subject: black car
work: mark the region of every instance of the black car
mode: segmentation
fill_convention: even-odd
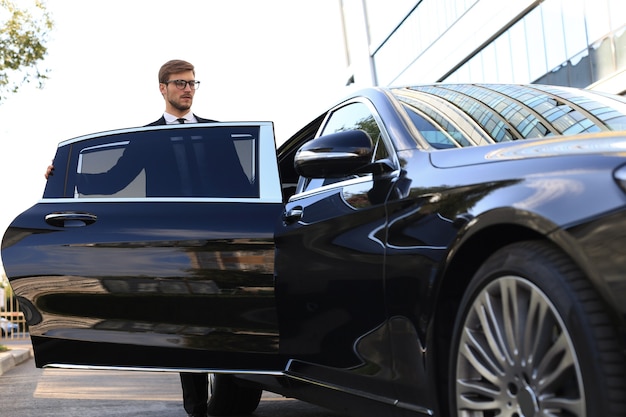
[[[626,416],[626,378],[625,337],[626,289],[626,102],[621,97],[559,87],[535,85],[434,85],[359,91],[327,110],[276,150],[272,123],[219,123],[125,129],[76,138],[60,143],[54,162],[57,171],[48,181],[42,200],[15,219],[2,240],[2,255],[7,275],[28,321],[37,366],[182,370],[212,373],[211,415],[245,414],[256,409],[262,389],[297,398],[357,416]]]

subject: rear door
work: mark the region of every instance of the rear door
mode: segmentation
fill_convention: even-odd
[[[43,199],[14,220],[3,238],[2,253],[4,265],[12,287],[26,313],[38,366],[53,364],[210,369],[280,369],[273,280],[274,260],[273,227],[283,210],[272,123],[219,123],[145,128],[108,132],[61,143],[54,161],[55,172],[48,182]]]

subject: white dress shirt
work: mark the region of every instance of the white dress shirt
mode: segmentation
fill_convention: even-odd
[[[175,116],[166,112],[164,112],[164,118],[166,122],[166,124],[179,124],[178,117]],[[195,117],[191,111],[181,117],[185,119],[185,123],[197,123],[197,121]]]

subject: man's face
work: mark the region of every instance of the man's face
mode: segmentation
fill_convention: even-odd
[[[184,89],[180,89],[172,82],[167,84],[161,83],[160,86],[160,90],[166,102],[166,110],[168,113],[175,114],[179,112],[186,113],[191,108],[195,91],[187,83]],[[180,80],[191,81],[196,80],[192,71],[183,72],[171,74],[168,81]]]

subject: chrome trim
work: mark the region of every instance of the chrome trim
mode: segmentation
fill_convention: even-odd
[[[273,130],[273,122],[264,121],[266,122],[243,121],[241,122],[222,122],[200,123],[177,124],[152,126],[134,127],[124,128],[98,132],[84,135],[62,141],[57,145],[60,147],[88,139],[119,134],[135,132],[139,132],[155,130],[182,129],[202,127],[223,126],[258,126],[265,127],[269,126]]]
[[[297,154],[298,158],[305,161],[309,161],[319,159],[322,155],[325,159],[352,158],[357,158],[361,156],[358,152],[326,152],[311,150],[309,151],[302,151]]]
[[[365,175],[325,185],[293,195],[289,199],[289,203],[297,201],[313,195],[326,193],[330,190],[338,189],[340,191],[345,187],[352,185],[368,182],[373,182],[373,174],[365,174]]]
[[[185,372],[186,373],[211,373],[243,375],[259,375],[284,376],[283,371],[271,371],[267,370],[263,371],[257,371],[233,369],[192,368],[194,369],[182,368],[168,368],[146,367],[103,366],[95,365],[53,364],[44,365],[43,368],[65,369],[88,370],[103,370],[126,371],[156,372],[177,373]]]
[[[193,203],[256,203],[271,204],[282,203],[282,198],[271,197],[271,198],[232,198],[188,197],[139,197],[131,198],[127,197],[123,198],[74,198],[68,197],[66,198],[44,198],[37,201],[38,204],[69,203],[77,204],[78,203],[153,203],[158,202],[165,203],[174,202],[178,203],[182,202]]]
[[[265,201],[270,202],[278,202],[282,203],[282,191],[276,152],[276,142],[272,123],[261,123],[259,130],[259,145],[258,149],[259,153],[258,158],[259,162],[258,177],[260,197]],[[266,142],[270,142],[270,137],[272,144]]]

